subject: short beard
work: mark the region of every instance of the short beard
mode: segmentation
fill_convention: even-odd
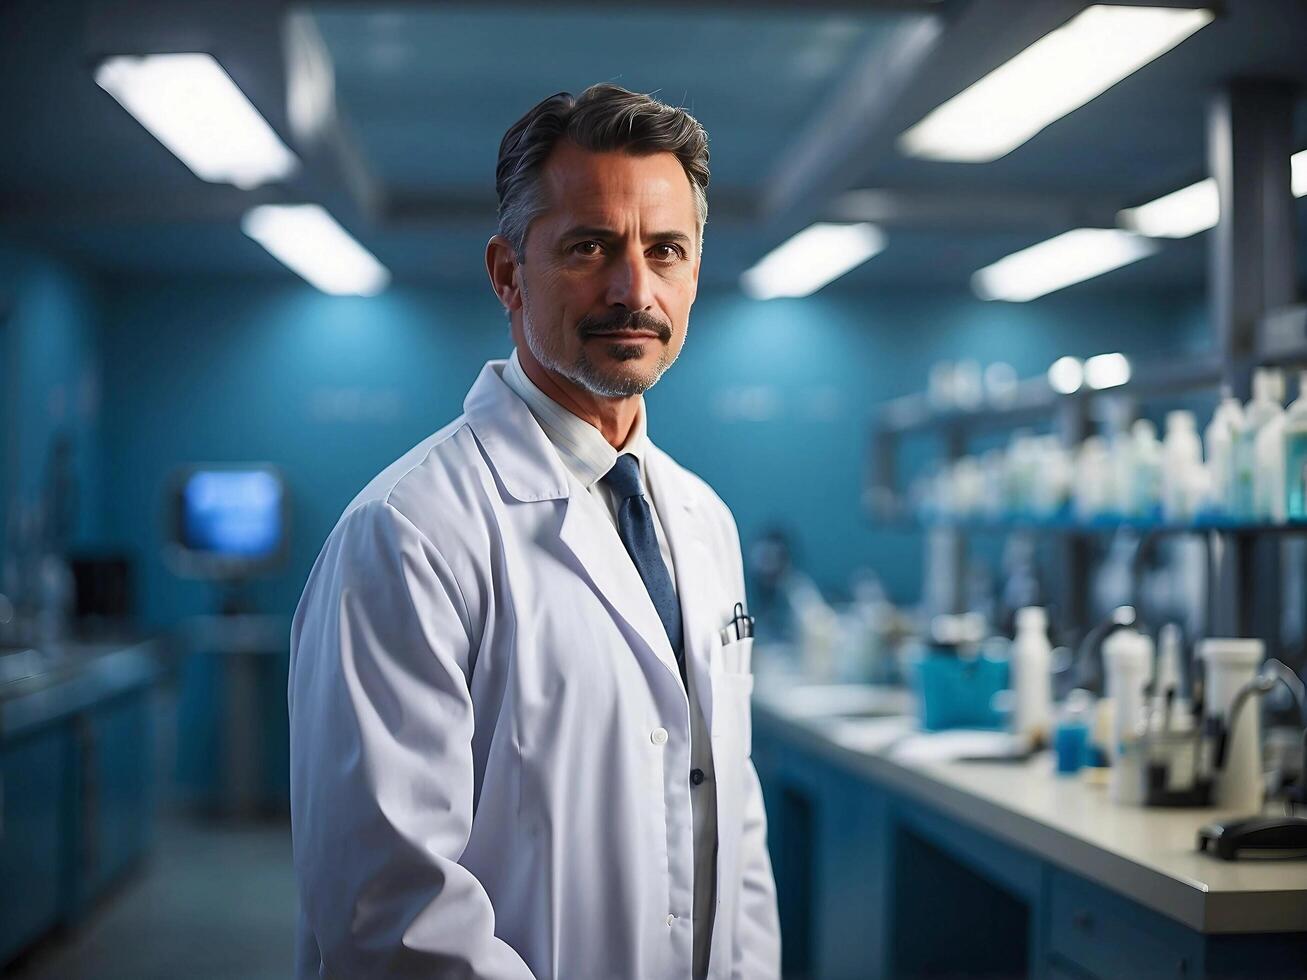
[[[599,397],[617,399],[641,395],[656,384],[675,359],[668,354],[671,331],[669,326],[651,314],[641,311],[621,312],[601,318],[584,317],[576,329],[583,337],[594,332],[633,329],[656,331],[662,347],[651,377],[606,374],[591,361],[583,347],[573,363],[564,362],[561,351],[553,348],[550,337],[540,335],[533,328],[528,311],[529,301],[523,286],[523,334],[528,348],[537,362],[546,369],[567,379],[579,387]],[[634,345],[614,341],[609,348],[610,355],[617,360],[630,360],[637,356]]]

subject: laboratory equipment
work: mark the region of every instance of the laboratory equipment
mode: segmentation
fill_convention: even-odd
[[[1209,728],[1218,726],[1224,729],[1226,748],[1218,762],[1219,773],[1216,789],[1216,801],[1221,808],[1237,810],[1257,810],[1262,806],[1263,788],[1259,715],[1257,711],[1244,711],[1238,719],[1233,718],[1231,709],[1241,690],[1254,679],[1264,656],[1264,646],[1260,640],[1235,638],[1208,638],[1200,644],[1199,655],[1207,667],[1204,697]]]
[[[1144,803],[1145,757],[1141,738],[1145,732],[1145,693],[1153,658],[1153,646],[1150,638],[1132,629],[1124,629],[1111,634],[1103,643],[1103,652],[1107,668],[1107,687],[1113,714],[1111,753],[1112,769],[1109,784],[1109,795],[1114,802],[1126,804]]]
[[[1035,606],[1018,609],[1016,616],[1016,634],[1012,649],[1011,669],[1014,676],[1015,708],[1014,730],[1028,738],[1033,745],[1047,744],[1050,732],[1052,708],[1051,647],[1048,637],[1048,621],[1044,608]]]
[[[251,577],[279,566],[285,558],[288,543],[289,503],[284,481],[276,466],[253,464],[187,466],[174,475],[168,502],[169,540],[165,555],[174,572],[185,577],[226,580]]]
[[[992,655],[988,649],[980,651],[978,645],[983,636],[983,622],[978,616],[936,616],[931,625],[932,642],[914,660],[911,673],[915,683],[923,730],[932,731],[963,728],[997,729],[1002,727],[1004,719],[996,706],[996,698],[1009,687],[1009,661]]]
[[[1089,762],[1090,730],[1094,707],[1092,694],[1080,688],[1069,694],[1061,710],[1053,738],[1053,744],[1057,773],[1070,776],[1080,771]]]
[[[1164,520],[1173,523],[1189,522],[1196,516],[1204,483],[1201,442],[1198,435],[1194,413],[1177,409],[1166,415],[1166,433],[1163,441],[1162,494],[1162,508]]]
[[[1277,428],[1279,419],[1282,415],[1283,375],[1271,370],[1258,370],[1253,376],[1253,397],[1245,407],[1242,428],[1238,431],[1234,444],[1234,468],[1235,472],[1233,516],[1243,520],[1253,520],[1266,517],[1261,511],[1262,481],[1259,471],[1258,445],[1264,429],[1268,427]],[[1280,477],[1275,486],[1282,486],[1283,481],[1281,468],[1275,474]]]
[[[1244,417],[1242,405],[1236,398],[1227,395],[1222,398],[1205,432],[1209,496],[1207,509],[1215,515],[1232,515],[1236,514],[1235,443],[1244,428]]]
[[[1198,849],[1226,860],[1234,860],[1243,855],[1251,855],[1261,858],[1307,858],[1307,818],[1291,817],[1257,816],[1222,822],[1210,823],[1199,829]]]
[[[1299,397],[1286,410],[1284,421],[1284,434],[1286,519],[1296,521],[1307,521],[1307,371],[1300,374]]]

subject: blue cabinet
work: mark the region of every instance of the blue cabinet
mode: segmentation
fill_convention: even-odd
[[[67,883],[64,858],[73,828],[67,802],[72,793],[71,766],[74,757],[71,730],[66,727],[49,727],[0,745],[0,965],[55,924],[61,916]]]
[[[63,680],[3,703],[0,715],[0,967],[55,926],[74,922],[117,880],[144,855],[152,839],[154,769],[152,725],[155,667],[141,651],[125,651],[89,660]]]
[[[843,765],[809,736],[797,737],[785,726],[755,718],[753,756],[763,788],[781,919],[784,976],[809,980],[965,976],[1027,976],[1051,980],[1114,980],[1118,978],[1307,977],[1307,934],[1222,935],[1202,933],[935,808],[924,797],[904,795],[874,776]]]

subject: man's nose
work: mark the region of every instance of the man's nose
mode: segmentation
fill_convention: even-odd
[[[652,276],[642,251],[626,252],[610,264],[607,301],[609,306],[622,306],[629,310],[650,310],[653,304]]]

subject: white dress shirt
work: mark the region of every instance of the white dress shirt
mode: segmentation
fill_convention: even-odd
[[[551,399],[534,384],[522,368],[515,349],[505,365],[501,378],[526,404],[556,450],[568,473],[588,492],[600,500],[617,530],[620,501],[602,480],[622,453],[634,455],[639,463],[640,478],[649,500],[661,555],[676,590],[675,564],[658,513],[658,504],[645,477],[645,456],[647,444],[645,406],[641,396],[632,430],[620,450],[613,448],[598,429]],[[714,910],[717,837],[716,792],[710,741],[697,695],[693,671],[686,671],[691,724],[691,768],[702,773],[702,781],[694,785],[691,796],[695,854],[693,924],[694,946],[694,977],[706,977]]]

